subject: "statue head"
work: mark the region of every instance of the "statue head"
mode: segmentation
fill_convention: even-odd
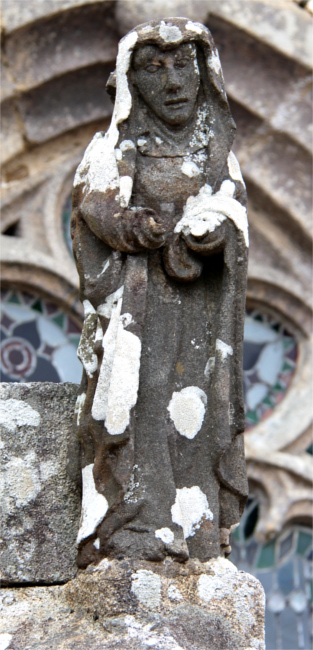
[[[157,45],[143,45],[134,52],[132,67],[132,82],[147,105],[158,117],[171,126],[184,126],[189,120],[194,115],[200,83],[200,75],[197,60],[197,50],[194,43],[183,43],[177,47],[170,49],[163,50]]]

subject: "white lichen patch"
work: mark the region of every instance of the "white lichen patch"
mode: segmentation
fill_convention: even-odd
[[[163,20],[161,22],[159,30],[160,37],[167,43],[176,43],[181,40],[182,36],[181,30],[176,26],[169,23],[166,24]]]
[[[89,304],[92,309],[87,311],[85,308],[85,304],[90,301],[84,301],[85,315],[83,327],[79,345],[77,351],[77,355],[84,367],[88,377],[92,378],[98,367],[98,358],[94,351],[95,340],[97,325],[97,318],[96,313],[92,306]]]
[[[11,634],[7,633],[1,633],[0,636],[0,650],[7,650],[11,642],[13,637]]]
[[[173,392],[173,394],[168,407],[168,411],[177,431],[183,436],[187,437],[189,439],[193,439],[201,429],[205,413],[205,409],[207,402],[207,397],[203,390],[195,386],[189,386],[178,392]]]
[[[93,474],[93,464],[90,464],[82,469],[83,490],[82,501],[82,509],[80,527],[77,538],[77,544],[91,535],[95,532],[97,527],[101,522],[105,516],[108,509],[108,504],[107,499],[96,490]]]
[[[183,599],[183,597],[181,593],[177,587],[173,584],[169,586],[167,593],[169,599],[175,601],[179,601]]]
[[[207,147],[209,141],[212,134],[210,129],[208,129],[209,114],[210,114],[209,108],[206,102],[198,107],[196,121],[194,131],[190,141],[190,147],[198,146]],[[205,158],[206,160],[206,153]]]
[[[177,489],[175,502],[171,508],[172,520],[183,528],[185,539],[196,534],[196,530],[200,529],[201,523],[205,520],[213,521],[213,514],[209,507],[208,501],[206,496],[201,490],[199,486],[194,486],[190,488],[185,487],[181,489]]]
[[[107,571],[107,570],[111,565],[111,564],[107,558],[103,558],[99,564],[92,570],[95,571]],[[97,543],[97,540],[96,541]]]
[[[128,647],[128,641],[131,643],[131,647],[135,647],[133,644],[136,644],[136,648],[151,647],[161,650],[184,650],[171,635],[165,634],[160,634],[156,632],[156,626],[154,621],[143,625],[133,615],[126,615],[124,619],[124,623],[127,629],[127,634],[124,638],[124,642],[123,647]]]
[[[202,34],[203,30],[204,30],[203,26],[199,23],[188,21],[185,26],[186,29],[195,33],[200,34],[198,35]]]
[[[174,540],[174,533],[169,528],[165,527],[160,529],[155,530],[155,537],[162,540],[164,544],[170,545],[173,544]]]
[[[98,550],[100,549],[100,538],[95,538],[97,539],[93,542],[93,546]]]
[[[123,433],[128,425],[130,420],[130,411],[136,405],[139,383],[139,377],[141,350],[141,342],[138,336],[124,329],[122,322],[119,322],[115,349],[110,382],[108,393],[108,400],[105,424],[108,431],[111,435],[117,435]]]
[[[129,176],[124,176],[120,177],[120,205],[125,208],[128,206],[131,196],[132,192],[133,182],[132,178]]]
[[[26,426],[33,427],[38,427],[40,423],[40,414],[28,404],[24,401],[11,398],[13,399],[1,400],[0,403],[0,425],[4,426],[9,431],[12,433],[16,432],[18,427]]]
[[[130,64],[132,52],[139,36],[136,31],[133,31],[128,34],[120,41],[116,63],[116,96],[112,121],[117,125],[128,118],[129,116],[132,104],[132,99],[128,84],[127,74]]]
[[[23,507],[35,499],[41,490],[41,486],[39,472],[39,465],[37,457],[35,453],[31,450],[24,458],[14,457],[5,465],[4,475],[5,489],[5,496],[13,500],[16,508]]]
[[[85,394],[84,392],[77,396],[74,412],[76,414],[77,418],[76,422],[78,427],[80,423],[80,419],[82,411],[86,398],[86,392]]]
[[[129,139],[125,140],[124,140],[121,142],[119,147],[122,153],[126,153],[125,152],[130,150],[135,149],[135,145],[133,141]]]
[[[109,131],[105,136],[100,132],[96,133],[94,137],[88,146],[81,162],[77,169],[74,180],[74,188],[84,182],[84,192],[99,191],[105,193],[108,189],[113,190],[118,190],[119,186],[119,177],[114,147],[118,136],[118,132],[113,138],[113,131]]]
[[[107,412],[108,402],[108,395],[113,365],[120,315],[122,304],[123,286],[114,293],[107,297],[106,302],[98,308],[98,312],[103,316],[111,319],[103,338],[103,356],[92,408],[92,417],[97,420],[105,420]]]
[[[96,311],[89,300],[85,299],[83,302],[84,313],[84,317],[85,317],[91,314],[95,314],[96,312]]]
[[[227,161],[229,173],[232,180],[241,182],[244,186],[245,186],[238,161],[234,153],[231,151],[229,154]]]
[[[239,203],[233,196],[235,191],[235,185],[232,181],[226,180],[222,184],[220,190],[212,196],[212,189],[207,183],[201,188],[198,195],[189,197],[184,208],[182,218],[177,224],[174,231],[176,233],[182,232],[187,235],[191,234],[195,237],[203,237],[206,233],[214,231],[227,217],[233,221],[237,229],[242,231],[247,248],[249,244],[247,213],[246,208]]]
[[[146,26],[142,28],[140,33],[145,33],[153,31],[153,27],[150,25],[146,25]]]
[[[140,604],[150,609],[155,609],[160,605],[161,599],[161,580],[160,576],[148,570],[139,570],[134,574],[132,576],[132,585],[131,590],[139,600]]]
[[[231,426],[235,424],[235,410],[234,406],[230,401],[229,404],[229,425]]]
[[[124,501],[131,503],[137,503],[138,500],[136,492],[137,492],[140,486],[139,480],[136,480],[136,475],[139,471],[138,465],[137,464],[133,466],[133,468],[131,476],[127,490],[124,496]]]
[[[57,475],[60,469],[60,467],[58,463],[57,463],[55,459],[52,460],[40,461],[40,477],[41,481],[47,481],[51,478]]]
[[[116,191],[117,198],[120,187],[120,182],[115,151],[119,136],[118,125],[129,117],[132,104],[132,99],[128,84],[127,74],[130,63],[132,51],[138,38],[138,32],[134,31],[126,35],[120,42],[116,64],[116,95],[113,114],[109,130],[104,134],[100,132],[96,134],[86,150],[83,158],[76,172],[74,183],[74,187],[84,183],[84,194],[93,191],[99,191],[104,193],[108,190]],[[126,207],[127,194],[124,187],[119,195],[122,207]]]
[[[141,349],[141,342],[139,337],[125,329],[133,320],[131,314],[126,313],[121,316],[123,286],[107,298],[105,303],[98,308],[98,313],[111,320],[103,338],[103,357],[92,408],[92,416],[97,420],[104,420],[106,428],[111,435],[118,435],[124,432],[129,423],[131,410],[136,403],[138,391]]]
[[[197,176],[201,173],[201,171],[198,166],[194,163],[193,162],[185,161],[182,165],[181,167],[182,173],[186,175],[190,178]]]
[[[106,297],[105,302],[98,307],[97,312],[99,315],[103,316],[108,319],[110,319],[114,310],[119,303],[121,307],[121,300],[123,295],[124,287],[125,286],[121,286],[121,287],[111,294]]]
[[[135,322],[131,314],[127,312],[126,312],[121,315],[120,320],[122,324],[123,328],[127,328],[130,324],[134,324]]]
[[[142,147],[147,144],[147,140],[143,138],[139,138],[137,141],[137,143],[138,147]]]
[[[207,378],[211,378],[212,375],[214,371],[215,365],[215,357],[210,357],[205,365],[204,374]]]
[[[229,345],[219,339],[216,339],[216,351],[220,353],[222,360],[225,360],[228,356],[232,356],[233,354],[233,350],[232,346]]]
[[[95,337],[95,342],[100,341],[102,341],[103,337],[103,331],[99,317],[97,319],[97,323]]]
[[[102,276],[106,271],[109,268],[110,264],[110,260],[109,258],[104,262],[103,267],[101,271],[96,277],[98,278]]]
[[[208,59],[208,64],[214,71],[217,75],[222,74],[222,70],[218,52],[213,50],[209,58]]]
[[[221,599],[229,597],[233,594],[233,588],[234,578],[236,578],[237,568],[227,559],[219,557],[207,563],[213,575],[203,574],[200,577],[198,581],[198,596],[203,602],[208,603],[213,599]]]

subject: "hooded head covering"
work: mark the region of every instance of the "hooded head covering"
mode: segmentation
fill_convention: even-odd
[[[108,92],[114,100],[114,108],[110,127],[106,133],[101,132],[96,134],[87,149],[75,176],[74,187],[83,183],[85,192],[96,190],[104,193],[108,190],[113,191],[116,200],[123,209],[128,207],[132,193],[137,145],[137,135],[135,127],[134,113],[136,93],[131,81],[130,74],[133,52],[144,45],[156,45],[163,50],[176,48],[184,43],[195,43],[197,50],[203,101],[202,105],[198,105],[198,112],[193,143],[194,151],[207,145],[209,149],[207,173],[213,186],[226,162],[234,138],[235,128],[226,95],[223,76],[218,53],[211,35],[207,28],[186,18],[168,18],[159,22],[154,21],[140,25],[131,31],[120,41],[115,72],[110,75],[107,86]]]

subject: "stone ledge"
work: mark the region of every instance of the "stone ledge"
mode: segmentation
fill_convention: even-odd
[[[16,650],[57,648],[61,650],[109,649],[138,650],[151,647],[163,650],[258,650],[265,650],[264,637],[264,594],[262,586],[256,578],[237,569],[227,560],[220,558],[202,564],[197,561],[189,561],[183,565],[168,559],[161,563],[125,560],[102,561],[98,566],[91,567],[63,586],[26,588],[1,590],[2,612],[0,627],[0,640],[8,644],[0,647]]]

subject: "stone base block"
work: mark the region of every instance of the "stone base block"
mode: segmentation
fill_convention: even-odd
[[[142,650],[150,647],[162,650],[264,650],[264,612],[265,600],[262,586],[256,578],[237,569],[226,559],[219,558],[203,564],[197,561],[189,561],[185,564],[179,564],[169,559],[161,563],[154,563],[124,559],[109,561],[105,559],[97,566],[90,567],[64,586],[39,587],[1,590],[2,610],[0,633],[0,645],[2,649],[23,650],[41,649],[76,650],[99,649]]]
[[[71,479],[67,471],[67,456],[72,433],[74,409],[78,387],[73,384],[40,383],[20,384],[3,383],[0,387],[0,490],[1,494],[0,517],[1,525],[0,556],[0,579],[2,585],[20,585],[24,583],[51,584],[57,582],[65,582],[76,575],[76,538],[79,525],[81,502],[80,491],[76,481]]]

